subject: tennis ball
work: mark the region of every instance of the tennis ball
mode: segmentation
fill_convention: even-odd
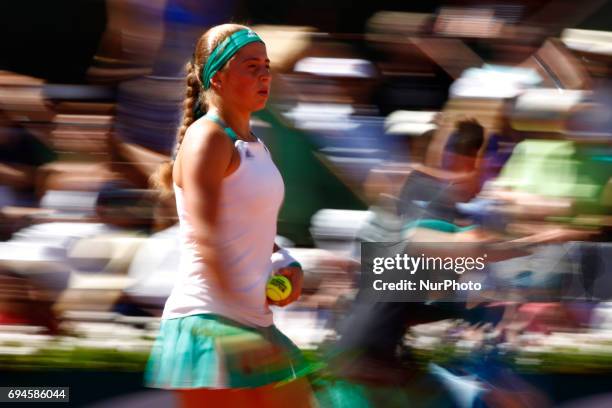
[[[266,288],[266,294],[269,299],[273,301],[278,301],[283,300],[290,296],[292,289],[291,283],[289,279],[284,276],[280,275],[275,275],[269,279]]]

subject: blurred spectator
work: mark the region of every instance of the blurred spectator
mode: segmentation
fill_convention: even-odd
[[[53,293],[50,288],[41,287],[39,283],[37,284],[33,282],[32,278],[24,274],[16,273],[10,271],[0,266],[0,325],[25,325],[40,326],[45,328],[49,334],[58,334],[59,324],[58,318],[53,310],[53,306],[56,299],[57,293]]]
[[[397,358],[396,349],[404,334],[406,325],[461,316],[462,306],[458,304],[447,307],[441,307],[416,303],[402,303],[384,302],[372,304],[361,301],[358,295],[340,329],[340,341],[334,348],[341,356],[338,363],[341,370],[350,370],[343,375],[362,377],[375,377],[382,381],[400,381],[408,375],[400,367]],[[453,222],[456,217],[454,203],[460,200],[467,200],[475,194],[474,175],[477,154],[484,140],[482,127],[475,121],[464,121],[457,124],[458,136],[452,144],[447,147],[449,165],[453,168],[454,172],[431,168],[417,164],[406,178],[396,203],[397,207],[392,204],[385,208],[378,209],[370,223],[364,227],[357,239],[367,241],[392,242],[399,241],[400,231],[379,231],[374,233],[371,229],[378,225],[384,224],[377,220],[377,215],[389,212],[397,218],[397,227],[433,218]],[[369,371],[374,367],[381,367],[375,374]],[[356,352],[359,357],[352,357]],[[415,224],[410,228],[414,228],[419,224]]]

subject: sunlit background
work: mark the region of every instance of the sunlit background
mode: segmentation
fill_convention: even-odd
[[[68,0],[43,2],[4,1],[0,6],[0,301],[0,386],[71,386],[71,404],[97,406],[174,406],[171,393],[144,388],[141,377],[178,264],[177,221],[173,198],[162,199],[148,186],[148,178],[172,151],[185,90],[184,67],[199,36],[210,26],[230,21],[248,23],[265,40],[273,71],[272,93],[267,107],[253,116],[252,130],[269,148],[285,180],[286,196],[279,218],[277,244],[288,248],[305,268],[305,283],[301,300],[275,312],[275,324],[303,350],[315,368],[309,376],[321,407],[459,406],[468,407],[612,406],[612,343],[612,4],[606,0],[374,1],[366,3],[348,1]],[[396,304],[401,332],[385,329],[399,324],[385,309],[356,303],[360,270],[360,242],[420,241],[446,242],[531,242],[530,253],[491,264],[489,273],[504,284],[495,302]],[[580,283],[581,291],[558,290],[569,280]]]

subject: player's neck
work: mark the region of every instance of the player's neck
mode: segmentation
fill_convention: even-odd
[[[250,112],[244,112],[233,109],[226,106],[221,105],[211,107],[211,111],[215,112],[219,117],[220,119],[224,121],[226,125],[243,138],[248,139],[250,134]]]

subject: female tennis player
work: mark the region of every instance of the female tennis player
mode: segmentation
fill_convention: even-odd
[[[304,374],[307,370],[299,349],[274,326],[270,304],[284,306],[296,300],[300,294],[303,274],[301,268],[289,254],[274,244],[277,218],[284,195],[284,183],[266,147],[250,130],[250,114],[264,107],[270,93],[271,75],[265,44],[255,32],[242,25],[224,24],[210,29],[198,40],[192,61],[188,64],[187,89],[182,126],[178,132],[174,159],[159,170],[156,180],[160,188],[174,191],[180,224],[181,256],[175,286],[165,304],[159,334],[146,367],[145,384],[151,387],[177,390],[183,406],[210,406],[313,407],[316,403]],[[283,274],[291,281],[293,290],[288,298],[276,303],[266,298],[266,283],[273,273]]]

